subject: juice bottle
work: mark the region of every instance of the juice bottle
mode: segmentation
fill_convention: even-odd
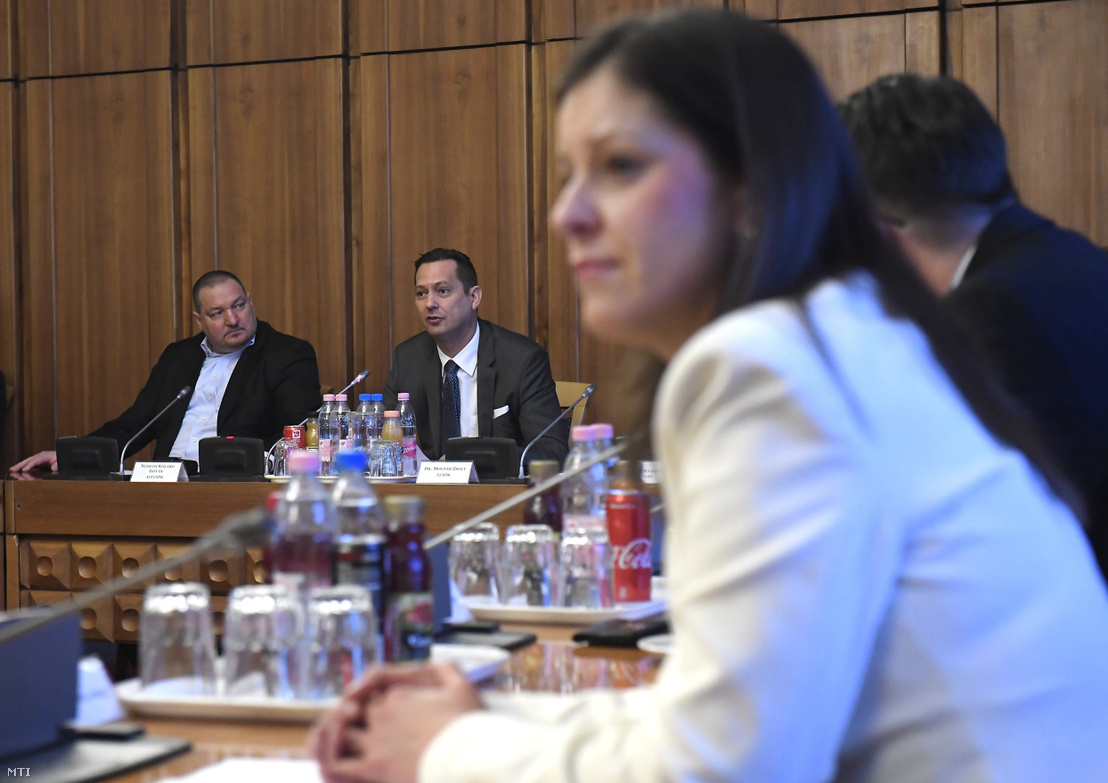
[[[385,411],[381,435],[381,439],[388,447],[388,455],[383,461],[381,476],[397,476],[402,475],[402,431],[399,411]]]

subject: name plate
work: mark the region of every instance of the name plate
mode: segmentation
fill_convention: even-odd
[[[644,485],[656,485],[661,483],[661,473],[660,464],[656,461],[644,461],[641,462],[641,480]]]
[[[174,461],[160,462],[141,462],[136,462],[130,480],[134,482],[162,482],[166,483],[187,482],[188,478],[187,472],[183,463]]]
[[[430,460],[420,463],[416,484],[460,484],[477,483],[478,478],[472,461],[451,461]]]

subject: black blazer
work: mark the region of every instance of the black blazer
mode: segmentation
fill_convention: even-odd
[[[268,447],[282,435],[284,426],[294,424],[315,413],[321,404],[318,367],[313,347],[306,341],[278,332],[265,322],[259,321],[254,343],[244,350],[229,381],[219,410],[217,426],[218,434],[261,438]],[[89,435],[110,437],[118,441],[120,449],[187,385],[195,386],[205,357],[201,344],[204,335],[200,334],[171,344],[165,349],[132,406],[119,417],[104,424]],[[156,438],[154,460],[167,459],[181,427],[188,403],[183,399],[129,448],[134,453]]]
[[[519,444],[521,450],[561,413],[548,355],[544,348],[528,338],[481,319],[478,348],[477,395],[479,436],[511,438]],[[427,458],[437,459],[444,453],[441,438],[441,385],[442,367],[433,338],[424,331],[396,346],[384,393],[384,403],[388,409],[395,409],[398,392],[408,392],[415,412],[420,446]],[[569,424],[563,420],[528,451],[528,459],[553,459],[562,464],[568,451]],[[493,419],[493,410],[508,407],[507,413]]]
[[[1034,416],[1049,446],[1088,500],[1090,536],[1104,570],[1108,563],[1108,255],[1077,233],[1061,229],[1018,203],[999,212],[984,230],[962,283],[947,296],[947,304],[977,339],[996,365],[1008,388]]]

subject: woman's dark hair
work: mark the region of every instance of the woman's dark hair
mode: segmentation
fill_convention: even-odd
[[[558,91],[559,100],[600,67],[610,68],[622,81],[652,97],[673,122],[695,136],[721,176],[744,187],[750,231],[736,238],[734,253],[722,273],[719,315],[768,298],[788,297],[798,302],[815,283],[859,270],[868,271],[880,284],[885,307],[892,315],[912,318],[926,335],[935,354],[974,412],[995,437],[1023,451],[1043,472],[1061,497],[1073,496],[1033,432],[1028,419],[1001,390],[976,354],[965,349],[967,338],[942,312],[938,299],[878,230],[847,136],[817,74],[795,44],[768,25],[728,11],[697,9],[628,18],[608,27],[583,44],[563,74]],[[638,407],[639,425],[646,425],[650,400]],[[652,373],[639,369],[635,382]]]

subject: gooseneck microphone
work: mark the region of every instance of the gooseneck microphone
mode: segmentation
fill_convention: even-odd
[[[90,591],[75,594],[72,602],[55,604],[49,611],[35,613],[26,619],[20,619],[17,613],[7,615],[17,621],[0,626],[0,645],[60,618],[77,612],[101,600],[139,584],[148,579],[159,576],[173,568],[192,562],[214,550],[244,547],[248,548],[262,546],[273,532],[274,518],[262,508],[258,507],[245,512],[233,514],[225,518],[216,529],[199,539],[177,556],[148,563],[129,576],[116,579]]]
[[[348,389],[364,380],[371,372],[367,369],[363,369],[349,384],[336,394],[344,394]]]
[[[170,402],[144,426],[133,436],[126,443],[121,452],[120,458],[119,475],[124,475],[124,466],[127,450],[131,444],[145,432],[172,407],[180,400],[188,398],[192,393],[193,387],[186,384]]]
[[[536,443],[560,421],[572,412],[576,406],[592,394],[595,390],[595,384],[589,384],[582,394],[532,440],[527,445],[524,449],[520,458],[518,478],[525,478],[525,458],[530,448]]]
[[[532,498],[560,484],[568,479],[587,471],[597,464],[605,463],[638,441],[643,436],[637,435],[628,438],[596,454],[590,459],[571,469],[555,475],[544,481],[519,493],[431,538],[426,540],[423,546],[426,551],[450,540],[456,535],[472,528],[478,524],[492,519],[503,512]]]

